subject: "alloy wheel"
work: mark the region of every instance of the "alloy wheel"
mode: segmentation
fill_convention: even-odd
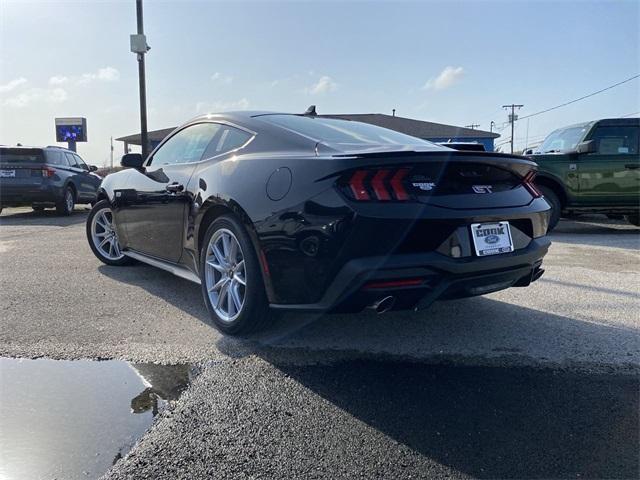
[[[240,245],[236,237],[230,230],[222,228],[214,233],[207,247],[205,263],[205,284],[211,305],[218,317],[224,322],[228,323],[234,321],[240,314],[244,305],[246,296],[246,273],[244,256]]]
[[[74,208],[74,202],[73,193],[71,190],[67,189],[65,193],[65,201],[68,212],[72,212]]]
[[[117,234],[113,226],[113,218],[112,211],[108,208],[101,208],[93,217],[91,225],[91,234],[94,245],[101,255],[110,260],[115,261],[124,257],[119,244]]]

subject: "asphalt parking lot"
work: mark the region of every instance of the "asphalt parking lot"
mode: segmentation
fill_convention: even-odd
[[[86,215],[81,209],[64,219],[49,212],[35,213],[27,209],[5,209],[0,217],[0,356],[65,359],[97,358],[168,364],[203,362],[203,371],[173,407],[161,415],[137,446],[106,475],[112,478],[189,478],[207,475],[218,478],[357,477],[409,478],[434,476],[496,478],[584,477],[637,478],[640,351],[640,230],[625,223],[593,216],[562,222],[552,236],[553,246],[545,261],[546,275],[532,286],[454,302],[442,302],[423,312],[321,316],[286,315],[264,333],[242,340],[223,337],[209,326],[198,286],[144,265],[120,268],[104,266],[91,254],[83,232]]]

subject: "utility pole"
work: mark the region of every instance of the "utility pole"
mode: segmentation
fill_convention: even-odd
[[[114,149],[113,142],[113,138],[111,135],[110,140],[110,168],[113,168],[113,157]]]
[[[142,156],[146,159],[148,152],[148,140],[147,123],[146,100],[145,64],[144,56],[150,48],[147,44],[143,28],[143,7],[142,0],[136,0],[137,30],[137,34],[130,36],[131,47],[131,51],[137,54],[139,78],[140,114]]]
[[[466,124],[465,128],[475,129],[475,128],[480,126],[480,124],[475,124],[471,123],[473,124],[467,125]]]
[[[511,125],[511,138],[510,142],[511,152],[513,155],[514,147],[514,124],[517,119],[517,115],[515,113],[516,108],[520,109],[525,105],[519,104],[512,104],[510,105],[504,105],[501,107],[507,110],[511,108],[511,113],[508,118]]]

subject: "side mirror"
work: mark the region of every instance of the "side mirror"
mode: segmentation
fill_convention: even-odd
[[[596,143],[595,140],[588,140],[590,141],[585,141],[578,144],[576,148],[576,153],[581,154],[597,153]]]
[[[125,167],[129,167],[138,169],[142,167],[144,160],[141,154],[137,153],[128,153],[123,156],[121,160],[121,166]]]
[[[89,167],[89,171],[94,172],[98,170],[98,167],[94,165],[90,165]]]

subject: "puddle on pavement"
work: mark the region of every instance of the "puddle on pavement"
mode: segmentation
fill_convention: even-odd
[[[35,360],[0,358],[0,480],[47,478],[51,479],[79,479],[98,478],[130,450],[139,437],[148,429],[154,418],[170,401],[178,398],[196,372],[195,367],[184,365],[135,364],[119,361],[62,361],[42,359]]]

